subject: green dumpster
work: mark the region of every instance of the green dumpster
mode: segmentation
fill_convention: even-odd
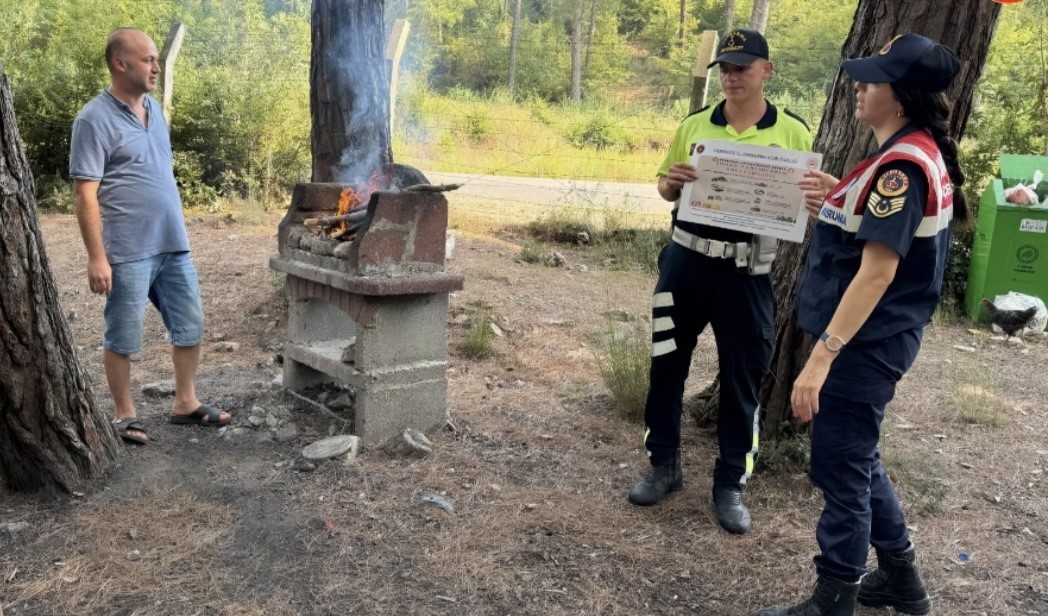
[[[980,200],[978,216],[973,242],[965,304],[967,315],[974,320],[985,320],[985,311],[980,302],[982,298],[992,299],[997,295],[1013,291],[1037,297],[1048,303],[1048,157],[1013,155],[1002,155],[1000,159],[1001,179],[995,179],[986,187]],[[1037,170],[1045,177],[1036,188],[1038,204],[1022,206],[1006,202],[1003,192],[1021,182],[1029,186]]]

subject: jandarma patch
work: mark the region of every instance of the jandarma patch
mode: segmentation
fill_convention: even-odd
[[[867,202],[867,208],[875,218],[885,218],[900,212],[904,207],[906,201],[905,197],[884,198],[874,192],[870,192]]]
[[[881,174],[877,182],[876,189],[880,194],[886,197],[895,197],[903,194],[909,187],[909,179],[906,174],[897,169],[890,169]]]

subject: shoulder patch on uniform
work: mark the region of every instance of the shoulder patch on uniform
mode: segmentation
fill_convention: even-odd
[[[874,217],[883,219],[893,215],[903,210],[906,202],[906,197],[884,197],[871,190],[868,197],[866,207]]]
[[[703,112],[707,110],[711,107],[711,105],[707,105],[689,114],[685,117],[685,119],[692,116]]]
[[[910,181],[907,175],[902,171],[898,169],[889,169],[881,174],[878,179],[876,185],[876,191],[885,197],[896,197],[906,192],[910,185]]]
[[[784,107],[783,109],[786,114],[800,122],[804,127],[810,131],[810,128],[804,119],[800,116],[794,113],[787,108]]]

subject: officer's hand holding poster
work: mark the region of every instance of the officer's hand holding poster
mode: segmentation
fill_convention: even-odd
[[[803,192],[798,185],[806,171],[820,169],[822,154],[717,140],[704,140],[692,145],[691,163],[698,171],[699,179],[683,187],[677,219],[799,242],[802,241],[807,220]]]

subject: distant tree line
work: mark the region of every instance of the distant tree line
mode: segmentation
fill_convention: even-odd
[[[44,207],[69,207],[66,171],[70,125],[78,109],[108,82],[101,54],[108,32],[119,26],[141,27],[160,45],[173,22],[184,22],[188,30],[176,68],[172,133],[177,152],[176,173],[187,203],[206,207],[221,196],[283,201],[286,189],[310,174],[309,68],[310,0],[120,0],[24,0],[0,4],[0,62],[9,76],[22,135],[37,182],[37,197]],[[749,24],[754,0],[386,0],[386,25],[405,17],[413,24],[400,74],[408,86],[438,92],[469,90],[479,96],[509,95],[509,100],[557,103],[585,100],[660,107],[673,114],[674,104],[687,99],[699,32]],[[1047,41],[1048,0],[1029,0],[1005,9],[978,96],[964,149],[971,154],[974,191],[982,187],[977,179],[993,172],[998,152],[1045,152],[1048,128]],[[766,29],[777,71],[767,88],[770,97],[801,111],[813,128],[836,75],[841,45],[850,27],[856,1],[814,5],[806,0],[771,0]]]

